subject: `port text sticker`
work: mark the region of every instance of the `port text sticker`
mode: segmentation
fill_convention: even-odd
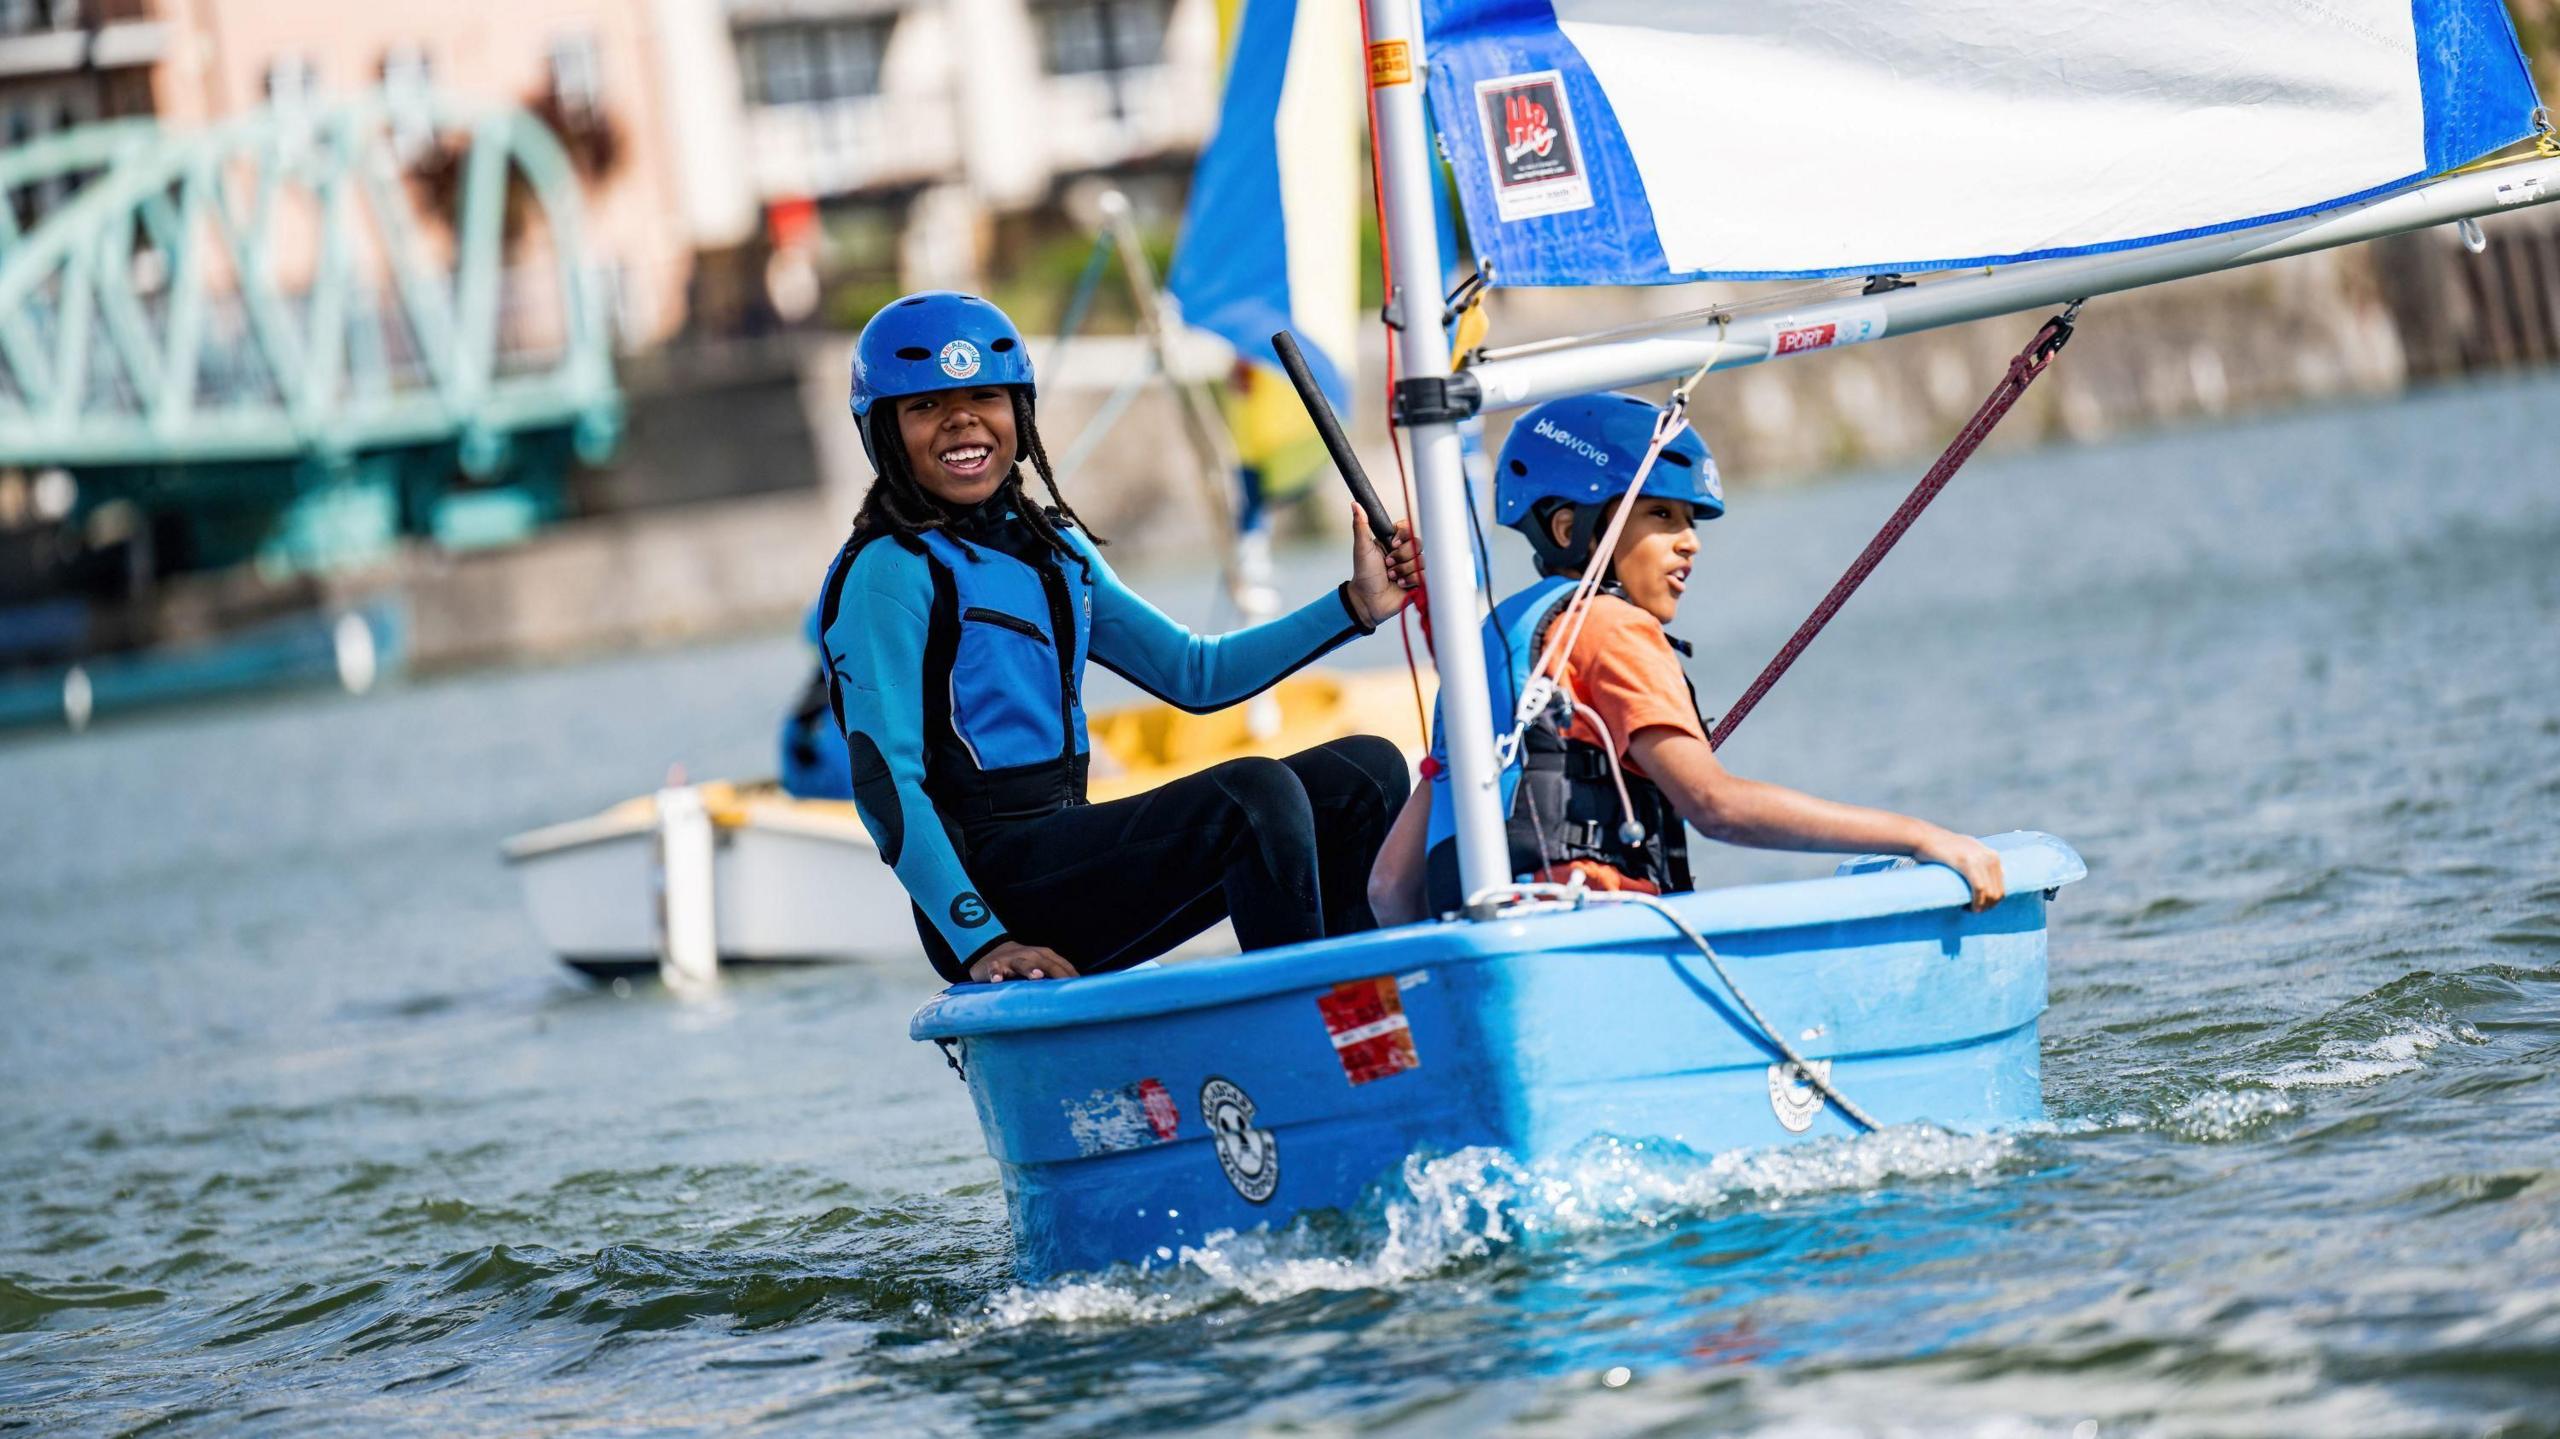
[[[1772,323],[1771,357],[1776,357],[1862,343],[1882,338],[1886,334],[1888,314],[1881,304],[1851,307],[1819,321],[1801,321],[1790,315]]]

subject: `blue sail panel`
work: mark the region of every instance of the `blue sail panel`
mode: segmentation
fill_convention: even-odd
[[[1275,365],[1270,337],[1283,327],[1295,331],[1321,387],[1338,412],[1350,413],[1357,302],[1358,140],[1360,64],[1353,12],[1342,6],[1286,0],[1248,0],[1241,16],[1216,130],[1197,167],[1167,288],[1188,324],[1221,336],[1244,358]]]

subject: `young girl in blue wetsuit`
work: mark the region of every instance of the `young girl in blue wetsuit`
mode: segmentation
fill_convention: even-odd
[[[1125,967],[1160,954],[1225,917],[1247,950],[1373,927],[1365,886],[1371,863],[1410,786],[1403,758],[1388,740],[1357,735],[1287,757],[1235,759],[1132,798],[1094,805],[1085,800],[1089,751],[1081,689],[1088,658],[1181,708],[1203,712],[1235,704],[1397,613],[1420,578],[1414,547],[1402,530],[1390,555],[1355,524],[1354,578],[1289,615],[1227,636],[1195,636],[1121,584],[1057,488],[1034,421],[1032,366],[1020,335],[999,309],[975,296],[927,291],[888,305],[863,329],[854,355],[851,407],[877,476],[823,585],[819,619],[832,706],[848,747],[855,798],[865,823],[911,897],[928,958],[950,982],[1064,977]],[[1023,463],[1039,476],[1048,504],[1025,493]]]

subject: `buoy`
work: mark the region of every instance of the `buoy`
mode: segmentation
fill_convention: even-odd
[[[84,731],[94,712],[94,688],[83,667],[74,665],[66,672],[63,683],[62,701],[65,718],[71,730],[77,732]]]
[[[333,626],[332,635],[336,672],[342,686],[350,695],[362,695],[368,692],[378,677],[379,658],[371,627],[359,613],[350,612],[341,615]]]

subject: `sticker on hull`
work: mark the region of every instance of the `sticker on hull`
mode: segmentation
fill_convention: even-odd
[[[1316,1001],[1332,1044],[1349,1084],[1356,1086],[1419,1067],[1419,1057],[1402,1003],[1399,982],[1393,975],[1339,983]]]
[[[1169,1091],[1159,1079],[1150,1078],[1114,1089],[1096,1090],[1081,1099],[1061,1100],[1071,1139],[1080,1154],[1090,1156],[1140,1148],[1174,1139],[1179,1126],[1179,1111]]]
[[[1771,1104],[1778,1122],[1790,1133],[1802,1133],[1809,1129],[1823,1102],[1820,1092],[1802,1076],[1793,1064],[1773,1063],[1767,1069],[1767,1086]],[[1833,1061],[1826,1059],[1811,1062],[1807,1067],[1816,1078],[1828,1083]]]
[[[1213,1076],[1204,1082],[1200,1094],[1201,1118],[1213,1136],[1218,1163],[1232,1186],[1249,1204],[1267,1203],[1276,1189],[1279,1165],[1276,1138],[1270,1131],[1253,1126],[1255,1105],[1240,1087],[1225,1078]]]

